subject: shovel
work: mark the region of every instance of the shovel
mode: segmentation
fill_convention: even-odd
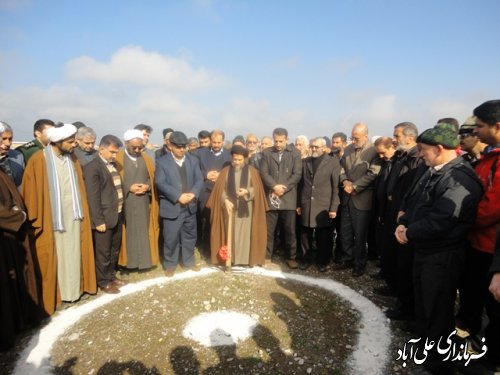
[[[232,252],[233,222],[233,211],[232,209],[230,213],[229,211],[228,219],[228,223],[227,244],[227,257],[225,261],[225,271],[230,271],[231,269],[232,256]]]

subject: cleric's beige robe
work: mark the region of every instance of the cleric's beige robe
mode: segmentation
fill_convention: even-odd
[[[51,315],[61,303],[61,298],[58,286],[57,271],[57,258],[52,219],[50,196],[47,171],[44,152],[39,150],[30,158],[26,167],[21,188],[21,193],[24,199],[30,224],[35,236],[36,260],[41,274],[43,307],[47,314]],[[81,249],[81,275],[80,292],[95,294],[97,289],[95,270],[95,264],[90,217],[82,171],[76,156],[72,155],[71,159],[77,176],[83,211],[83,219],[80,224]]]

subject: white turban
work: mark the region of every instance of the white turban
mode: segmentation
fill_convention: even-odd
[[[135,129],[130,129],[132,130],[127,130],[124,134],[124,141],[129,141],[136,138],[140,138],[142,141],[144,138],[142,131]]]
[[[70,124],[63,124],[62,126],[58,127],[54,127],[47,129],[46,133],[47,137],[51,142],[55,143],[66,139],[76,134],[77,130],[77,129],[74,125]]]

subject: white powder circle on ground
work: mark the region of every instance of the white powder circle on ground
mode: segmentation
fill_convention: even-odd
[[[303,275],[286,273],[254,267],[243,272],[268,277],[293,280],[307,285],[316,286],[331,291],[352,304],[361,314],[360,327],[358,335],[358,341],[348,361],[350,374],[384,374],[389,355],[388,351],[391,340],[390,328],[382,311],[372,302],[347,286],[333,280],[312,277]],[[34,335],[25,348],[19,355],[13,375],[45,375],[54,374],[50,361],[50,351],[54,343],[63,333],[80,319],[101,307],[117,299],[146,289],[152,286],[166,284],[181,280],[205,277],[217,271],[206,268],[198,272],[189,271],[170,278],[163,277],[146,280],[123,287],[120,294],[105,294],[82,305],[72,307],[57,313],[52,317],[49,323]]]
[[[189,339],[196,341],[202,345],[208,347],[234,345],[244,340],[252,335],[253,329],[257,326],[258,322],[246,314],[233,311],[222,311],[203,313],[189,320],[183,331],[183,336]]]

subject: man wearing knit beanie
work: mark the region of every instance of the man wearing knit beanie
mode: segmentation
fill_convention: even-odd
[[[417,345],[424,345],[427,340],[436,342],[447,339],[454,332],[454,303],[461,271],[465,262],[465,241],[467,233],[473,225],[477,207],[483,191],[482,186],[474,171],[467,162],[457,156],[456,150],[458,143],[456,128],[450,124],[445,123],[426,130],[417,138],[420,148],[420,154],[429,168],[408,192],[402,209],[404,213],[399,219],[399,224],[395,232],[396,239],[400,244],[412,243],[415,250],[413,272],[415,299],[415,312],[417,336],[422,338]],[[452,361],[442,361],[446,358],[438,352],[437,346],[428,351],[428,356],[424,366],[427,371],[437,374],[453,374]]]

